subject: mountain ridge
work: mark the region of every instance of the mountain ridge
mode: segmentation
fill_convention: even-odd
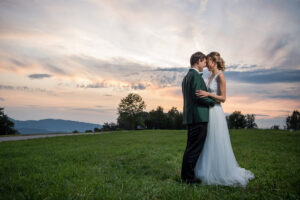
[[[86,130],[94,130],[92,129],[97,128],[101,129],[102,125],[98,124],[83,122],[70,120],[56,119],[46,118],[48,119],[34,120],[24,120],[26,121],[17,120],[11,118],[8,119],[15,123],[14,128],[19,131],[20,134],[30,134],[51,133],[56,133],[61,132],[65,133],[74,132],[72,131],[76,130],[79,132],[83,132]]]

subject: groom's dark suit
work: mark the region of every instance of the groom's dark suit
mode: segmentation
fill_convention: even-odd
[[[196,96],[196,91],[201,89],[202,90],[207,91],[206,86],[201,74],[196,70],[191,68],[187,74],[184,78],[182,84],[182,90],[184,99],[183,118],[183,123],[187,124],[188,130],[188,134],[186,150],[185,150],[183,158],[181,176],[182,180],[188,182],[193,182],[195,178],[194,171],[195,166],[198,158],[203,148],[203,147],[207,132],[207,125],[209,117],[209,113],[208,106],[214,106],[215,102],[214,100],[208,97],[202,98]]]

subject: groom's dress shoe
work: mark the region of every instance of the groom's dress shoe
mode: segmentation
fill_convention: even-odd
[[[188,184],[194,184],[201,183],[201,181],[197,179],[187,179],[182,181]]]

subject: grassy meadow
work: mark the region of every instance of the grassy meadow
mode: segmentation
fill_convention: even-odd
[[[243,167],[252,171],[255,175],[255,179],[251,181],[246,188],[235,188],[223,186],[205,186],[198,184],[188,185],[180,182],[180,174],[182,157],[186,143],[186,130],[144,130],[142,131],[114,132],[103,134],[71,136],[7,142],[0,142],[0,199],[131,199],[215,199],[300,199],[300,132],[292,132],[276,130],[231,130],[230,133],[233,149],[238,162]]]

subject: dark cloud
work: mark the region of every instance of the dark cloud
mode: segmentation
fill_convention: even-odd
[[[270,98],[281,99],[287,99],[300,100],[300,95],[296,96],[298,95],[275,95],[273,96],[269,96]]]
[[[189,68],[158,68],[153,70],[154,71],[163,71],[178,72],[187,72]]]
[[[283,70],[267,69],[265,70],[245,71],[242,72],[238,71],[229,71],[225,72],[225,75],[228,80],[235,80],[235,81],[248,83],[259,84],[266,83],[264,84],[275,83],[293,83],[300,82],[300,70]]]
[[[13,86],[5,85],[0,85],[0,91],[1,89],[4,90],[12,90],[15,88]]]
[[[284,70],[276,69],[250,70],[251,69],[256,68],[256,65],[232,65],[228,67],[231,71],[225,71],[225,75],[227,80],[231,80],[244,83],[260,84],[283,83],[295,83],[300,82],[300,70]],[[176,86],[180,86],[182,80],[185,75],[188,71],[188,68],[158,68],[150,70],[140,75],[143,77],[143,80],[147,80],[153,83],[157,83],[161,87]],[[237,71],[239,70],[248,70],[246,71]]]
[[[300,98],[299,88],[296,83],[300,82],[300,70],[280,70],[272,69],[256,70],[248,71],[252,68],[256,68],[256,65],[231,65],[230,68],[236,71],[226,71],[225,76],[228,81],[235,81],[238,83],[233,85],[229,82],[228,89],[228,96],[243,94],[251,95],[256,96],[257,99],[273,98],[274,99],[288,99],[299,100]],[[180,87],[181,82],[183,78],[187,72],[186,68],[159,68],[151,71],[151,73],[146,73],[145,79],[149,78],[151,81],[151,83],[157,83],[161,87],[170,87],[175,86]],[[272,85],[274,83],[283,83],[282,86],[286,83],[295,83],[295,86],[283,87],[280,89],[273,88]],[[181,90],[178,90],[176,94],[181,95]],[[237,70],[247,69],[247,71],[237,71]],[[239,83],[245,83],[243,84],[239,86]]]
[[[141,81],[142,80],[157,84],[158,86],[163,88],[165,87],[176,86],[180,86],[181,84],[181,82],[187,72],[188,72],[189,68],[156,68],[146,72],[141,75],[142,77]]]
[[[116,88],[127,89],[127,90],[131,88],[131,89],[138,90],[145,90],[147,86],[147,85],[140,83],[133,83],[131,86],[127,85],[129,86],[124,86],[114,85],[107,83],[104,81],[102,82],[100,82],[92,84],[82,85],[84,84],[80,85],[77,85],[77,87],[82,88],[107,88],[111,87]],[[106,96],[113,96],[111,95],[103,95]]]
[[[0,101],[4,101],[5,99],[1,97],[0,96]]]
[[[244,65],[234,64],[236,65],[232,65],[226,66],[226,71],[234,71],[247,70],[252,69],[257,67],[257,65]]]
[[[110,86],[104,82],[99,82],[101,83],[97,82],[99,83],[84,85],[77,85],[77,87],[84,88],[106,88]]]
[[[130,83],[128,86],[114,86],[105,82],[101,82],[92,84],[84,85],[79,85],[76,87],[87,88],[99,88],[116,87],[125,89],[144,90],[148,87],[149,84],[154,84],[160,87],[166,87],[170,86],[179,85],[188,69],[189,68],[159,68],[128,60],[121,58],[115,58],[108,60],[103,60],[90,57],[82,56],[72,56],[71,58],[73,62],[75,62],[87,68],[89,73],[95,74],[99,74],[99,76],[114,79]]]
[[[51,75],[49,74],[32,74],[27,76],[30,78],[33,79],[41,79],[51,77]]]
[[[143,84],[139,83],[137,84],[133,84],[131,87],[132,89],[137,90],[145,90],[146,88],[147,87]]]
[[[256,68],[256,65],[231,65],[226,68],[231,70],[229,71],[225,71],[225,75],[227,80],[232,80],[245,83],[261,84],[278,83],[293,83],[300,82],[300,70],[295,69],[295,70],[266,69],[262,70],[249,70],[252,68]],[[166,85],[175,83],[179,83],[178,77],[184,77],[188,70],[187,68],[158,68],[151,71],[151,77],[156,80],[163,85]],[[248,70],[246,71],[237,71],[239,70]],[[160,72],[159,74],[155,74],[155,72]],[[175,72],[175,74],[169,72]]]
[[[293,83],[300,82],[300,70],[282,70],[274,69],[254,70],[250,71],[249,69],[257,67],[254,65],[247,66],[245,65],[232,65],[227,67],[233,71],[226,71],[225,74],[227,80],[232,80],[245,83],[261,84],[278,83]],[[187,68],[158,68],[150,71],[149,77],[153,80],[155,80],[163,87],[170,85],[177,85],[179,86],[181,82],[183,77],[184,77],[188,70]],[[235,71],[238,70],[242,70],[247,68],[247,71]]]
[[[56,96],[56,94],[52,91],[40,88],[30,88],[26,86],[16,86],[4,85],[0,85],[0,90],[12,90],[21,91],[32,92],[36,92],[45,93],[49,95],[53,95]]]

